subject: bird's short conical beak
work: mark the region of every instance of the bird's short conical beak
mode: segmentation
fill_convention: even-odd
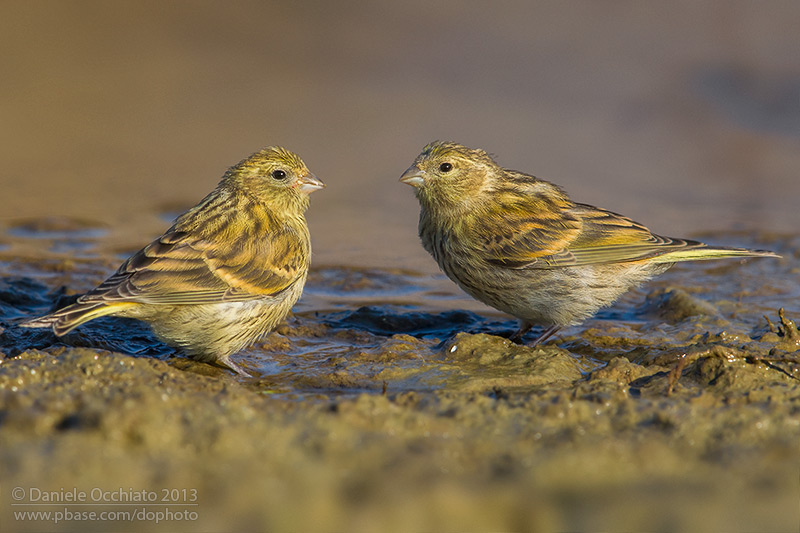
[[[425,182],[424,171],[420,170],[416,165],[412,165],[411,167],[404,172],[400,178],[400,181],[407,184],[412,186],[418,188],[423,186]]]
[[[310,173],[300,178],[299,183],[299,190],[306,193],[310,193],[325,187],[325,184],[314,175]]]

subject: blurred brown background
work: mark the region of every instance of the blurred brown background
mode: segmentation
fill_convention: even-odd
[[[436,270],[416,241],[417,204],[410,189],[396,180],[425,144],[434,139],[454,140],[493,152],[502,164],[560,183],[576,199],[628,214],[663,234],[681,236],[698,230],[755,229],[797,231],[800,186],[800,3],[735,1],[605,2],[422,2],[295,1],[291,2],[39,1],[5,1],[1,9],[0,156],[0,226],[51,215],[83,218],[112,227],[110,242],[135,249],[167,227],[166,215],[194,204],[214,187],[225,168],[265,145],[279,144],[298,152],[329,188],[314,194],[309,215],[317,264],[409,265]]]

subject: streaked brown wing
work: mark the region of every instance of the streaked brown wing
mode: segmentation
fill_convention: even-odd
[[[506,244],[505,260],[495,261],[498,265],[514,268],[546,269],[551,268],[638,261],[658,256],[681,249],[688,249],[705,246],[695,241],[668,238],[653,234],[645,227],[622,215],[588,205],[578,204],[564,212],[567,220],[579,221],[579,230],[572,227],[550,230],[565,237],[559,240],[551,239],[549,249],[545,250],[534,240],[524,233],[518,234]],[[554,245],[560,246],[559,250],[553,250]],[[530,261],[525,261],[525,257],[531,257]]]
[[[482,251],[486,260],[490,263],[511,268],[524,268],[541,262],[542,258],[549,257],[564,251],[581,232],[581,220],[564,210],[544,209],[534,203],[530,205],[498,204],[498,208],[484,217],[475,224],[476,240],[482,244]]]
[[[303,257],[307,257],[306,246],[301,236],[292,230],[283,229],[259,239],[251,239],[246,236],[233,240],[197,238],[186,232],[171,231],[152,243],[123,263],[116,273],[95,289],[83,297],[81,301],[132,301],[157,304],[199,304],[250,300],[277,294],[291,286],[298,278],[303,267]]]

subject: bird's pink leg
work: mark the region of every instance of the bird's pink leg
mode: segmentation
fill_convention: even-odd
[[[528,346],[533,347],[539,344],[544,342],[561,329],[561,326],[552,326],[547,329]]]

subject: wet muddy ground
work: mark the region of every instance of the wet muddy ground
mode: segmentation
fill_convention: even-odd
[[[113,529],[118,530],[346,530],[351,531],[504,530],[794,530],[798,525],[800,430],[800,290],[797,285],[800,236],[724,234],[702,235],[707,242],[773,249],[785,258],[679,265],[586,323],[535,349],[507,341],[515,321],[475,305],[443,277],[408,270],[372,269],[320,265],[313,269],[303,298],[285,324],[236,358],[254,377],[247,380],[220,369],[191,361],[155,340],[147,328],[134,320],[99,318],[61,339],[44,330],[19,329],[15,323],[68,301],[112,272],[122,255],[106,250],[102,230],[72,220],[43,220],[4,227],[0,252],[0,467],[4,486],[50,490],[154,491],[162,504],[163,489],[195,489],[192,506],[181,496],[160,506],[148,502],[150,511],[191,511],[195,519],[156,525],[151,522],[19,522],[10,515],[28,506],[2,507],[3,522],[21,530]],[[101,508],[126,511],[146,505]]]

